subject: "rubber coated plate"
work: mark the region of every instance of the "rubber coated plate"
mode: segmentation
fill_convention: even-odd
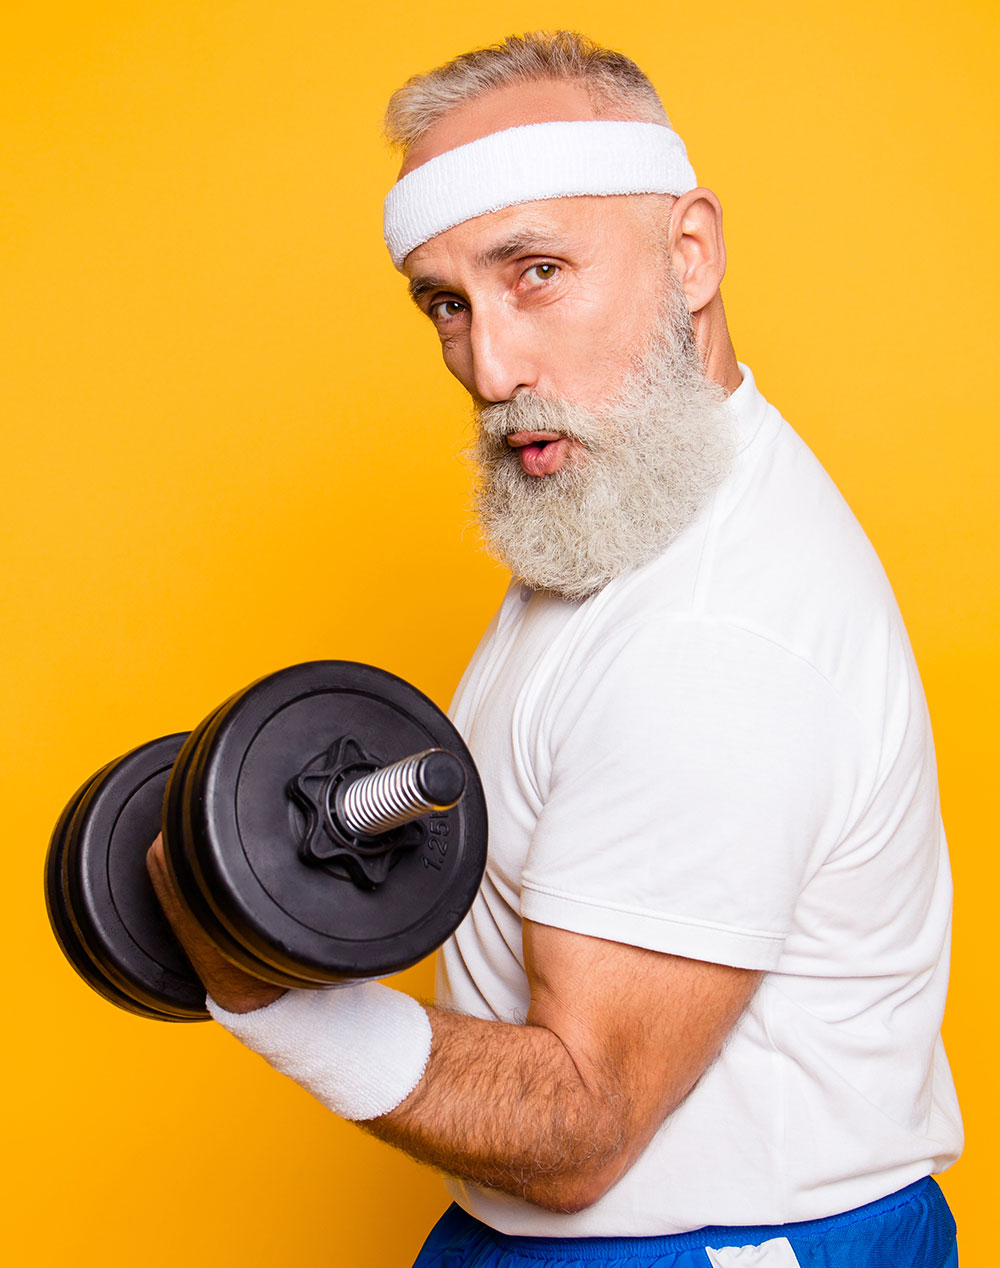
[[[65,953],[83,977],[101,995],[129,1011],[166,1020],[205,1020],[204,990],[162,914],[146,872],[145,854],[160,828],[163,797],[170,769],[187,736],[175,734],[139,747],[102,770],[75,797],[57,827],[50,850],[47,885],[54,928]]]
[[[400,678],[364,664],[334,661],[298,665],[261,680],[228,701],[191,738],[177,765],[167,804],[168,854],[179,886],[197,918],[231,959],[281,985],[316,983],[389,974],[416,963],[443,942],[463,919],[480,884],[485,865],[487,828],[485,800],[471,756],[451,722],[428,698]],[[434,746],[451,750],[466,766],[467,789],[457,807],[425,817],[424,842],[400,853],[383,883],[371,890],[299,858],[306,818],[287,792],[289,783],[347,736],[384,764]]]
[[[64,880],[65,849],[70,826],[77,809],[90,787],[99,780],[107,768],[103,768],[84,783],[64,809],[53,833],[47,853],[45,867],[45,895],[47,911],[51,927],[64,956],[90,986],[108,1001],[124,1009],[149,1017],[161,1016],[142,1007],[122,992],[96,969],[74,926],[65,891]]]

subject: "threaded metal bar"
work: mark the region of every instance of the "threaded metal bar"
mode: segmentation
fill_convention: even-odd
[[[376,836],[401,826],[431,811],[449,809],[460,800],[466,781],[464,766],[455,755],[443,749],[429,749],[400,760],[341,787],[338,792],[336,810],[339,819],[350,832],[359,836]]]

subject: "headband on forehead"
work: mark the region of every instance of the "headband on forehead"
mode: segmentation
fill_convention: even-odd
[[[680,137],[664,125],[641,122],[601,120],[529,124],[495,133],[443,153],[405,175],[390,190],[384,205],[384,237],[397,270],[410,252],[438,234],[475,217],[521,203],[569,196],[656,193],[679,195],[696,187],[697,181]]]

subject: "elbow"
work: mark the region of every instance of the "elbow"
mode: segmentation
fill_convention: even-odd
[[[559,1214],[577,1214],[593,1206],[610,1190],[620,1177],[625,1168],[620,1164],[615,1167],[583,1167],[554,1176],[538,1178],[525,1187],[521,1195],[530,1203],[548,1211]]]
[[[528,1200],[545,1210],[556,1214],[575,1215],[593,1206],[606,1190],[594,1191],[574,1185],[550,1188],[536,1197],[529,1197]]]
[[[601,1125],[591,1124],[588,1132],[567,1132],[561,1137],[560,1147],[549,1156],[550,1167],[544,1166],[526,1181],[521,1194],[528,1202],[557,1214],[577,1214],[594,1206],[614,1187],[631,1166],[639,1152],[634,1135],[622,1129],[621,1117]]]

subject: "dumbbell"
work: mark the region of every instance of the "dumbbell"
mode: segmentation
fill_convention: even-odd
[[[396,973],[424,958],[457,929],[479,888],[486,861],[487,813],[481,783],[469,750],[445,714],[415,687],[380,669],[355,662],[321,661],[298,665],[258,680],[220,705],[189,734],[170,735],[141,746],[99,770],[76,792],[58,819],[45,860],[45,894],[51,926],[66,957],[87,983],[109,1002],[140,1016],[173,1021],[205,1020],[204,990],[162,913],[146,871],[145,853],[162,827],[167,866],[183,905],[227,960],[274,986],[312,988]]]

